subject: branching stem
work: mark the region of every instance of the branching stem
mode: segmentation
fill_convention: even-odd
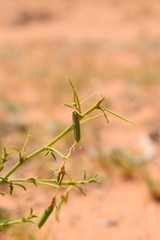
[[[44,151],[49,147],[53,145],[54,144],[68,133],[73,130],[73,124],[72,124],[69,126],[55,138],[51,141],[42,147],[30,154],[25,157],[24,158],[23,160],[19,161],[6,173],[4,177],[6,178],[8,177],[19,168],[19,167],[30,159]],[[94,110],[99,108],[99,104],[104,100],[104,97],[101,97],[97,103],[90,108],[84,112],[83,116],[80,115],[80,119],[83,119],[85,116],[94,111]],[[0,183],[3,182],[2,178],[1,180],[0,178]]]

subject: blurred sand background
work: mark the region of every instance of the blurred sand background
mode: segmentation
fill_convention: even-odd
[[[30,129],[31,136],[27,146],[27,154],[44,145],[71,123],[71,116],[65,117],[71,110],[63,105],[67,103],[72,104],[72,91],[67,79],[71,79],[81,100],[98,91],[82,104],[83,111],[97,101],[101,94],[106,97],[103,106],[137,123],[137,127],[108,114],[110,122],[108,125],[103,117],[83,125],[82,129],[81,150],[77,148],[73,154],[73,162],[68,164],[71,177],[83,177],[83,168],[87,168],[88,178],[98,171],[102,185],[98,186],[93,184],[85,188],[87,194],[86,198],[75,189],[71,192],[68,204],[62,210],[61,223],[56,222],[53,214],[41,231],[34,226],[26,225],[1,233],[1,239],[26,239],[69,240],[78,239],[95,240],[99,239],[118,240],[138,240],[159,239],[160,206],[152,197],[136,165],[133,179],[126,180],[125,171],[110,162],[115,156],[115,152],[127,160],[126,153],[133,161],[146,162],[147,171],[153,179],[159,180],[160,172],[160,152],[159,148],[160,122],[159,118],[160,106],[159,102],[160,90],[160,30],[160,4],[158,0],[146,0],[138,1],[122,0],[76,1],[72,0],[62,1],[27,1],[9,0],[0,2],[0,120],[1,152],[4,145],[10,152],[10,146],[15,146],[22,149],[25,139]],[[27,213],[31,205],[38,211],[42,212],[53,194],[51,189],[31,186],[25,194],[20,188],[11,198],[6,190],[6,197],[1,197],[1,209],[11,210],[14,219],[14,211],[21,216],[22,212]],[[46,158],[42,155],[23,165],[12,177],[17,178],[26,178],[38,176],[42,178],[51,176],[49,168],[57,168],[61,162],[59,158],[55,163],[51,157]],[[56,144],[57,148],[66,154],[73,140],[73,134],[69,133],[63,140]],[[13,149],[13,154],[6,165],[6,169],[12,166],[17,160],[17,153]]]

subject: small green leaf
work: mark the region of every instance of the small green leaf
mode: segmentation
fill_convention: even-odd
[[[0,171],[2,171],[4,167],[1,163],[0,166]]]
[[[85,181],[86,179],[86,169],[84,169],[84,177],[83,177]]]
[[[33,214],[33,209],[34,208],[30,207],[30,215],[29,213],[28,219],[35,218],[39,217],[35,214]]]
[[[55,160],[56,160],[56,159],[55,155],[51,152],[51,154]]]
[[[6,160],[7,156],[11,154],[11,152],[7,152],[5,147],[4,149],[3,147],[4,151],[4,152],[2,156],[1,157],[1,162],[0,160],[1,164],[1,171],[3,169],[3,165],[7,160],[7,158]]]
[[[66,104],[63,105],[69,107],[73,109],[75,108],[71,105],[66,103]]]
[[[37,177],[33,178],[31,178],[27,179],[27,181],[32,183],[37,187],[36,181]]]
[[[17,183],[15,183],[13,184],[21,187],[26,191],[27,190],[25,186],[21,184]]]
[[[50,154],[52,155],[55,160],[56,160],[56,158],[52,151],[52,149],[51,147],[49,151],[46,151],[48,152],[44,155],[47,156]],[[51,151],[50,152],[50,150],[51,150]]]
[[[38,218],[38,215],[34,214],[30,217],[33,218]]]
[[[34,208],[30,207],[30,217],[33,213],[33,209]]]
[[[98,173],[96,173],[93,178],[96,179],[98,175]]]
[[[47,153],[43,156],[48,156],[50,153],[48,150]]]
[[[103,111],[105,119],[106,119],[107,123],[109,123],[109,120],[107,114],[106,115],[105,111]]]
[[[2,148],[4,149],[4,154],[2,155],[6,157],[11,154],[13,152],[8,152],[7,153],[6,148]]]
[[[1,192],[0,191],[0,195],[5,196],[5,194]]]
[[[80,187],[76,185],[73,186],[75,186],[82,192],[85,197],[86,195],[86,194],[84,190]]]
[[[12,195],[13,189],[14,189],[13,184],[10,183],[10,187],[9,185],[10,189],[10,195]]]
[[[18,151],[19,154],[21,154],[21,152],[17,147],[13,146],[10,147],[14,149],[17,151]]]
[[[98,173],[96,173],[93,178],[90,179],[90,182],[94,182],[99,184],[103,184],[101,182],[97,181],[97,179]]]

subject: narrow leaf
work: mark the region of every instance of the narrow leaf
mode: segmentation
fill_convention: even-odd
[[[130,120],[125,118],[120,115],[119,115],[112,111],[106,108],[102,107],[99,108],[102,109],[108,112],[121,119],[127,122],[129,122],[135,125],[137,125],[135,122],[131,121]]]
[[[13,184],[23,188],[25,191],[27,190],[25,186],[21,184],[17,183],[15,183]]]
[[[109,123],[109,120],[107,114],[106,115],[105,111],[103,111],[105,119],[106,119],[107,123]]]
[[[9,188],[10,186],[10,195],[12,195],[13,189],[14,189],[13,184],[10,184]]]
[[[94,176],[94,179],[96,179],[98,175],[98,174],[97,172]]]
[[[76,185],[73,186],[75,186],[82,192],[85,197],[86,195],[86,194],[84,190],[80,187]]]
[[[84,175],[83,179],[86,180],[86,169],[84,169]]]
[[[64,105],[73,109],[75,108],[71,105],[66,103],[65,105],[64,103]]]
[[[55,160],[56,162],[56,158],[55,155],[51,152],[51,154]]]
[[[36,178],[31,178],[27,179],[27,181],[33,183],[37,188],[36,180],[37,176]]]
[[[49,150],[45,155],[46,156],[48,156],[50,154]]]
[[[4,159],[5,158],[12,153],[13,152],[7,152],[5,147],[2,149],[4,149],[4,153],[1,158]],[[6,160],[7,159],[5,159],[5,160]]]
[[[17,147],[13,146],[10,147],[12,148],[19,152],[20,153],[21,153],[19,149]]]
[[[33,209],[34,208],[30,207],[30,217],[33,213]]]

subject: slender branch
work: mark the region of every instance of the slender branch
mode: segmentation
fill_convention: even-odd
[[[64,180],[63,179],[62,184],[67,184],[71,185],[78,184],[84,184],[93,182],[97,182],[97,183],[101,184],[101,182],[97,181],[95,177],[92,178],[87,180],[77,180],[79,181],[73,180],[72,181]],[[57,179],[35,179],[35,183],[38,184],[41,184],[50,186],[54,187],[59,188],[59,185],[50,184],[53,183],[57,183]],[[25,182],[34,183],[32,180],[28,179],[13,179],[9,181],[12,182]],[[66,187],[62,185],[61,187]]]
[[[30,159],[42,152],[46,150],[46,148],[50,147],[51,146],[64,136],[68,133],[73,129],[73,124],[72,124],[69,126],[55,138],[51,141],[42,147],[25,157],[23,160],[19,161],[6,173],[4,177],[6,178],[10,176],[15,170],[19,168],[19,167]],[[84,113],[82,117],[80,114],[80,119],[83,119],[85,116],[94,111],[94,110],[99,108],[99,104],[104,100],[104,97],[101,97],[99,101],[94,105],[86,111]],[[2,178],[1,180],[0,178],[0,182],[3,182]]]
[[[7,226],[15,224],[17,224],[25,222],[29,222],[27,218],[21,218],[21,219],[10,221],[8,221],[0,223],[0,226]]]

